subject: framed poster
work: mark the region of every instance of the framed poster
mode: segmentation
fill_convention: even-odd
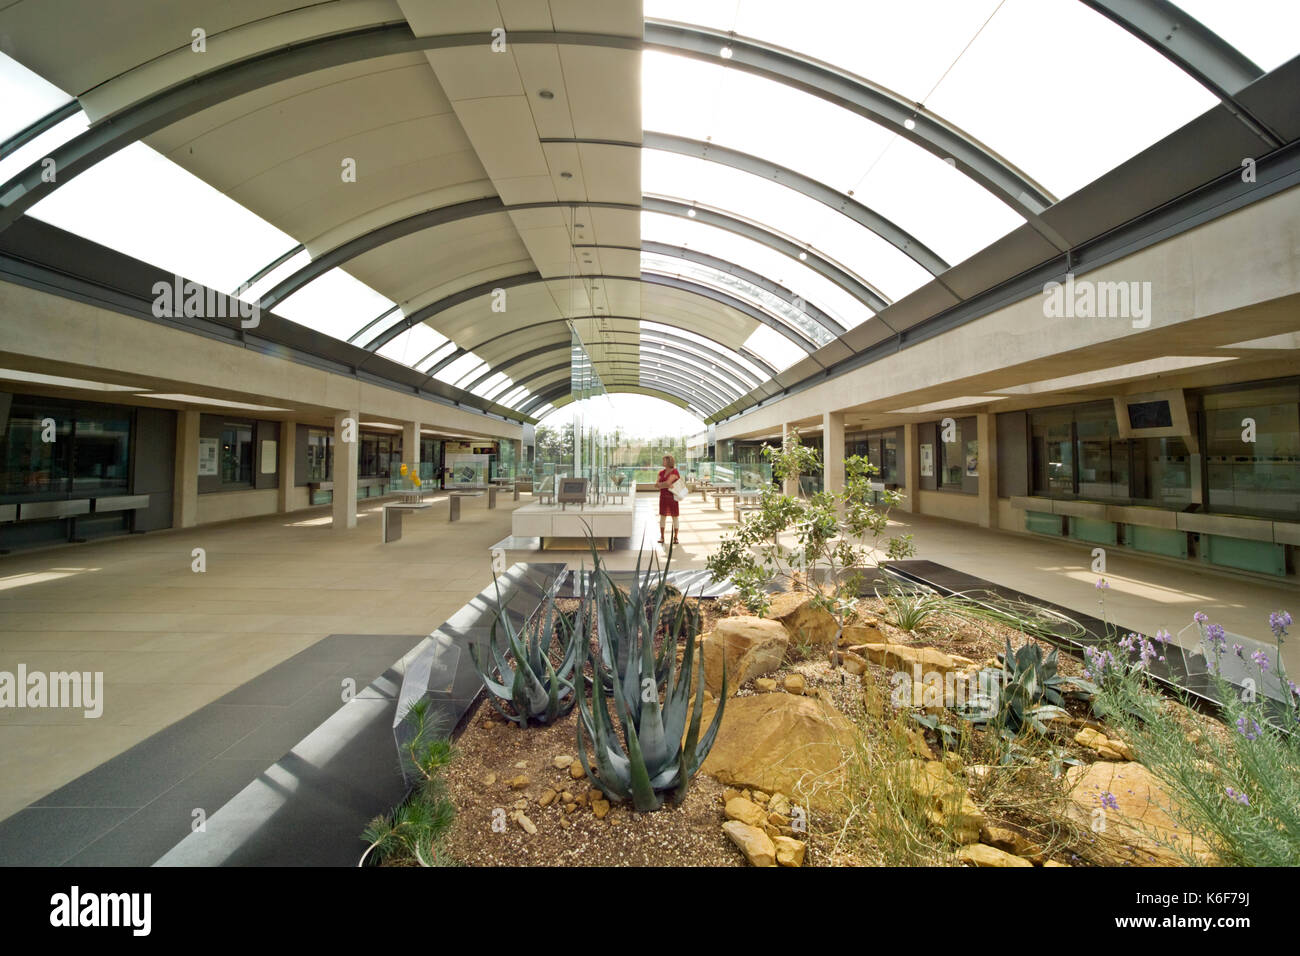
[[[979,459],[978,444],[978,440],[971,440],[966,442],[965,461],[965,477],[977,477]]]
[[[922,477],[930,478],[934,476],[934,444],[923,443],[919,445],[920,463],[920,473]]]
[[[219,465],[218,456],[220,439],[215,437],[200,437],[199,442],[198,476],[215,476],[219,474]]]

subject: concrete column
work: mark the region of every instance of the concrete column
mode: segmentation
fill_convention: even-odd
[[[998,528],[998,507],[997,434],[996,415],[992,413],[981,413],[976,415],[977,423],[979,486],[978,494],[979,502],[979,523],[981,527]]]
[[[350,410],[337,413],[334,418],[333,455],[332,469],[333,493],[332,508],[333,526],[336,531],[355,528],[357,520],[357,503],[359,452],[359,410]]]
[[[173,494],[173,528],[193,527],[197,520],[198,466],[200,423],[200,413],[196,411],[180,410],[177,414],[177,424]]]
[[[419,475],[421,448],[421,422],[404,422],[403,426],[402,461],[410,466],[414,475]]]
[[[843,492],[845,480],[845,429],[844,414],[836,412],[824,412],[822,418],[822,434],[823,484],[824,490],[833,493]]]
[[[296,475],[296,439],[297,423],[293,420],[281,422],[278,447],[278,511],[284,513],[293,510]]]
[[[920,482],[920,472],[918,426],[914,423],[903,425],[904,460],[902,464],[903,490],[905,496],[899,506],[900,510],[916,513],[920,512],[919,498]]]
[[[799,493],[799,487],[798,476],[788,476],[783,481],[783,494],[796,497]],[[792,436],[792,426],[788,423],[783,423],[782,430],[782,444]]]

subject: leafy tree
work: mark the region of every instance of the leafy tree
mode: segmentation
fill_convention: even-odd
[[[873,492],[870,481],[880,471],[861,455],[845,458],[845,485],[839,493],[823,491],[808,496],[784,494],[777,484],[763,490],[760,507],[748,514],[738,530],[723,538],[717,551],[708,559],[708,569],[718,579],[730,577],[737,586],[741,599],[753,613],[765,614],[770,604],[768,585],[782,580],[795,590],[808,592],[814,604],[831,612],[841,630],[856,607],[865,569],[878,567],[882,550],[890,561],[914,555],[911,535],[887,536],[888,509],[903,499],[898,491]],[[776,481],[791,480],[797,488],[799,475],[820,469],[820,452],[799,443],[798,431],[791,431],[779,449],[764,444],[763,455],[770,460]],[[779,542],[780,534],[792,531],[796,545],[789,549]],[[836,663],[835,647],[831,648],[831,662]],[[880,498],[880,506],[873,504],[873,494]]]

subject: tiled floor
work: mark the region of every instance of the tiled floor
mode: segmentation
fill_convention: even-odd
[[[491,581],[491,547],[509,536],[510,496],[501,496],[496,511],[469,502],[457,524],[447,523],[445,500],[405,522],[401,541],[381,545],[378,504],[364,504],[356,529],[335,533],[326,509],[0,557],[0,671],[102,670],[105,681],[104,714],[96,720],[68,710],[0,709],[0,816],[2,820],[333,634],[415,635],[429,633]],[[1123,625],[1148,631],[1181,628],[1199,608],[1234,632],[1267,639],[1267,613],[1283,606],[1300,613],[1295,586],[1209,572],[1194,563],[1176,564],[1132,556],[1115,549],[1108,556],[1107,614]],[[899,531],[913,533],[918,556],[1089,613],[1099,612],[1089,546],[1003,533],[897,512]],[[719,536],[735,526],[732,513],[693,497],[682,505],[680,542],[673,555],[674,568],[701,568]],[[633,567],[639,542],[660,553],[654,495],[637,498],[637,536],[602,557],[612,569]],[[591,560],[579,541],[571,547],[508,551],[507,561],[565,560],[574,568]],[[190,570],[195,547],[206,549],[207,571]]]

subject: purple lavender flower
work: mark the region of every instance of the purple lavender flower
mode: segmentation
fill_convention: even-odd
[[[1232,646],[1233,652],[1240,658],[1244,659],[1243,654],[1244,649],[1243,645],[1235,642]]]
[[[1205,624],[1208,620],[1208,615],[1199,611],[1194,614],[1194,621],[1199,624]]]
[[[1244,715],[1239,717],[1236,723],[1238,732],[1248,741],[1254,741],[1260,736],[1260,726],[1254,721],[1249,719]]]
[[[1252,660],[1262,673],[1267,673],[1269,669],[1269,660],[1266,654],[1262,651],[1257,651],[1252,654]]]
[[[1230,798],[1243,805],[1250,806],[1250,802],[1248,796],[1244,792],[1240,792],[1229,786],[1225,788],[1226,793]]]
[[[1274,634],[1276,639],[1280,641],[1287,635],[1288,629],[1293,623],[1291,615],[1285,611],[1279,611],[1270,614],[1269,619],[1270,628]]]
[[[1162,644],[1167,644],[1172,639],[1172,635],[1165,629],[1159,629],[1154,636],[1154,639]]]
[[[1225,631],[1222,625],[1217,624],[1208,624],[1205,629],[1205,639],[1216,654],[1222,654],[1226,647],[1226,638]]]
[[[1096,583],[1095,588],[1099,590],[1104,590],[1109,588],[1108,582],[1103,578],[1099,578]]]
[[[1111,792],[1107,791],[1100,795],[1099,800],[1101,807],[1118,811],[1119,807],[1116,796]]]

